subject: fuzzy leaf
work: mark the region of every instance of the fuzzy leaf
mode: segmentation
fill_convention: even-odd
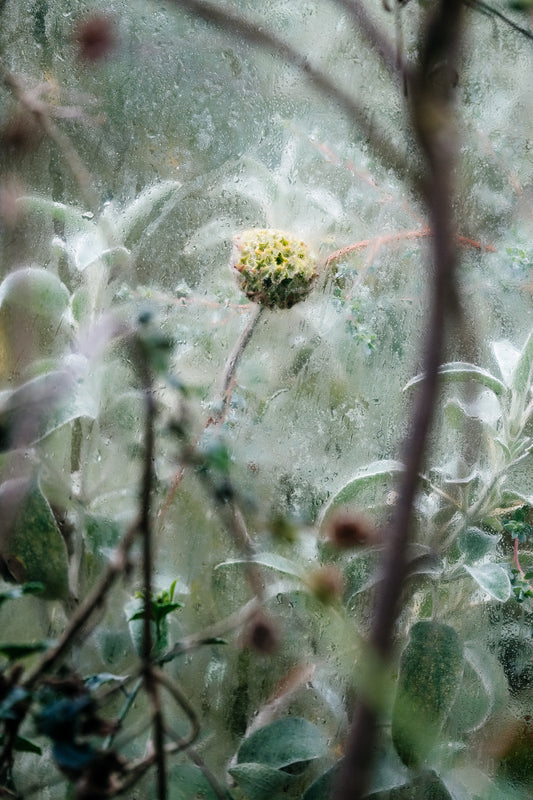
[[[520,358],[520,351],[513,346],[510,342],[505,341],[492,342],[492,349],[502,377],[507,386],[511,386],[513,373]]]
[[[179,764],[171,768],[169,775],[169,779],[170,795],[173,800],[190,800],[198,798],[198,800],[216,800],[221,797],[213,788],[200,768],[192,764]]]
[[[289,774],[264,764],[256,763],[243,763],[232,768],[228,771],[245,794],[247,800],[273,800],[280,797],[293,779]]]
[[[319,524],[323,525],[325,520],[334,510],[350,504],[355,504],[360,493],[364,490],[375,486],[376,488],[382,485],[384,481],[389,481],[396,477],[404,471],[404,466],[401,462],[394,460],[381,460],[369,464],[363,468],[331,497],[322,511]]]
[[[285,717],[265,726],[252,733],[242,744],[239,750],[237,759],[238,763],[259,763],[278,769],[301,762],[315,759],[324,755],[327,750],[327,745],[323,736],[316,726],[301,718],[295,717]]]
[[[181,186],[179,182],[167,180],[145,188],[137,198],[127,206],[125,210],[114,216],[112,210],[104,212],[106,216],[113,216],[116,226],[126,245],[130,247],[136,243],[142,229],[144,229],[149,221],[151,216],[163,206]]]
[[[490,563],[474,567],[465,565],[465,570],[471,575],[481,588],[493,598],[502,602],[506,602],[509,598],[511,594],[511,583],[507,571],[500,565]]]
[[[406,766],[416,768],[424,763],[437,741],[441,729],[455,699],[463,672],[464,659],[462,646],[454,628],[439,622],[424,620],[416,623],[411,627],[409,641],[402,654],[392,721],[392,737],[396,751]]]
[[[511,386],[514,391],[519,394],[525,393],[531,384],[531,373],[533,365],[533,332],[531,332],[528,337],[523,347],[518,361],[513,372]]]
[[[215,569],[218,569],[236,564],[245,564],[251,562],[258,565],[266,567],[301,580],[304,576],[304,571],[299,564],[294,563],[293,561],[275,553],[263,553],[255,555],[249,560],[241,558],[229,559],[217,565]]]
[[[447,381],[455,382],[458,381],[475,381],[489,389],[499,396],[504,394],[506,390],[505,384],[500,380],[489,372],[473,364],[466,362],[451,362],[440,366],[439,373]],[[411,388],[416,385],[420,384],[424,379],[424,374],[419,374],[408,382],[404,388],[404,391]]]
[[[43,597],[53,599],[64,599],[69,595],[68,572],[68,560],[66,546],[48,502],[42,493],[37,480],[21,478],[5,481],[0,487],[0,540],[1,544],[0,555],[6,570],[15,581],[20,583],[33,582],[41,582],[44,586]]]
[[[474,562],[480,560],[490,552],[496,549],[498,542],[498,536],[488,534],[479,528],[471,526],[462,531],[458,538],[458,543],[459,547],[469,561]]]

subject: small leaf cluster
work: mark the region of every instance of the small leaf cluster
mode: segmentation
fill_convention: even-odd
[[[519,543],[523,544],[529,542],[533,539],[533,526],[531,523],[531,509],[527,504],[520,508],[516,509],[509,518],[502,519],[502,526],[505,531],[510,534],[513,540],[517,539]]]

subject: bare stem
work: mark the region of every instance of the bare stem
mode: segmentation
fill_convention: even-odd
[[[152,377],[143,352],[139,358],[140,370],[143,378],[145,405],[144,456],[139,530],[143,541],[143,591],[144,603],[142,648],[141,652],[144,686],[151,705],[153,714],[154,758],[157,768],[157,800],[167,800],[167,786],[164,738],[164,720],[157,677],[152,662],[153,641],[152,632],[152,612],[153,535],[151,513],[151,503],[154,478],[154,452],[155,446],[154,423],[156,411]]]
[[[453,190],[451,180],[455,163],[456,144],[452,124],[453,119],[451,86],[438,88],[431,82],[432,68],[441,61],[453,65],[457,56],[462,4],[461,0],[440,0],[432,16],[421,46],[420,66],[413,82],[412,101],[413,126],[426,162],[427,170],[424,192],[432,233],[434,274],[431,307],[425,339],[427,343],[424,361],[424,381],[415,402],[410,434],[404,446],[405,469],[400,483],[398,499],[387,539],[383,568],[384,579],[376,596],[370,642],[378,658],[385,664],[389,662],[401,591],[407,572],[406,554],[412,518],[412,512],[428,434],[430,430],[437,396],[438,375],[444,349],[447,323],[456,306],[455,276],[457,259],[452,207]],[[378,724],[378,712],[369,699],[364,697],[359,700],[347,745],[345,763],[337,789],[336,800],[358,800],[365,796],[372,770]]]

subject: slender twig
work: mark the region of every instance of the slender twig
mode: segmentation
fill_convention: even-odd
[[[154,758],[157,769],[157,791],[158,800],[167,800],[167,786],[164,738],[164,721],[158,684],[160,679],[156,674],[152,661],[153,642],[151,605],[152,601],[153,542],[151,512],[151,503],[154,480],[154,450],[155,446],[154,423],[156,410],[152,377],[145,353],[141,352],[139,356],[139,369],[141,373],[144,390],[145,408],[144,458],[139,531],[143,541],[143,557],[142,561],[144,609],[143,614],[143,630],[141,650],[143,680],[147,696],[149,697],[153,712]]]
[[[343,8],[352,18],[365,38],[372,48],[376,50],[388,72],[394,76],[400,76],[402,71],[398,69],[398,63],[397,54],[392,43],[378,27],[375,22],[368,13],[363,4],[357,0],[335,0],[335,3]]]
[[[326,258],[325,265],[326,270],[331,263],[353,252],[371,247],[377,249],[386,245],[401,241],[432,237],[433,233],[429,226],[426,226],[418,230],[406,231],[400,231],[396,233],[380,236],[373,239],[366,239],[346,246],[335,251]],[[462,235],[457,234],[456,239],[457,243],[463,246],[485,251],[488,252],[496,252],[495,248],[491,245],[485,245],[478,241]]]
[[[26,89],[17,75],[10,71],[0,61],[0,70],[3,81],[11,90],[19,102],[34,118],[43,130],[56,145],[69,167],[78,185],[89,210],[96,214],[99,212],[99,199],[93,187],[91,175],[68,136],[55,124],[50,115],[47,104],[43,102],[31,92]]]
[[[357,125],[365,138],[367,144],[386,167],[392,169],[398,176],[415,184],[419,176],[417,168],[407,160],[405,154],[395,147],[388,134],[378,126],[374,117],[369,117],[363,107],[353,96],[342,89],[337,81],[309,63],[307,57],[265,28],[262,22],[254,23],[240,14],[202,0],[172,0],[173,4],[211,24],[238,39],[263,48],[300,70],[315,88],[329,99],[338,104]]]
[[[242,331],[231,353],[226,361],[222,375],[221,388],[221,405],[219,410],[208,419],[206,427],[213,425],[218,426],[222,424],[226,417],[231,399],[231,392],[235,377],[237,367],[241,359],[245,349],[252,337],[254,331],[264,310],[263,306],[254,303],[253,308],[246,325]]]
[[[435,276],[433,282],[431,308],[427,329],[424,368],[425,379],[415,403],[409,436],[404,446],[404,471],[400,482],[398,499],[391,523],[385,551],[383,569],[384,579],[377,593],[370,637],[370,642],[377,656],[386,664],[390,658],[399,602],[407,571],[407,548],[414,504],[425,447],[434,412],[437,394],[439,369],[442,359],[447,323],[452,311],[456,311],[455,280],[457,258],[452,209],[452,179],[456,148],[452,126],[452,105],[450,88],[442,87],[440,91],[431,82],[432,66],[442,60],[452,65],[456,58],[461,27],[462,0],[439,0],[422,44],[420,66],[413,82],[412,99],[413,126],[426,162],[428,174],[425,183],[425,198],[433,234],[432,243]],[[378,712],[368,698],[361,697],[357,706],[346,750],[346,756],[335,800],[359,800],[365,795],[372,770],[378,723]]]
[[[222,374],[220,408],[209,416],[204,426],[204,431],[211,426],[221,426],[227,416],[231,399],[231,393],[238,365],[258,323],[262,315],[263,307],[254,304],[247,322],[225,363]],[[158,515],[158,523],[159,529],[174,499],[185,472],[185,465],[181,465],[173,478],[172,483],[164,500]],[[199,436],[187,455],[187,461],[191,460],[199,440]]]
[[[515,31],[519,33],[528,39],[533,40],[533,32],[519,25],[503,13],[498,9],[481,0],[463,0],[464,4],[471,9],[480,11],[480,12],[498,19]]]
[[[165,756],[185,750],[196,740],[201,730],[198,718],[194,709],[185,695],[175,681],[171,680],[164,672],[152,665],[152,674],[154,681],[163,686],[171,695],[187,716],[191,724],[191,728],[187,737],[179,737],[163,747]],[[142,760],[128,764],[125,769],[126,776],[122,782],[114,791],[114,796],[119,796],[129,790],[158,760],[160,756],[156,750]],[[163,733],[165,728],[163,723]]]
[[[190,636],[180,641],[170,650],[158,659],[159,664],[163,664],[183,654],[185,654],[199,647],[213,639],[218,638],[227,633],[241,628],[256,615],[260,605],[256,597],[253,597],[246,605],[233,614],[204,629],[200,632]]]

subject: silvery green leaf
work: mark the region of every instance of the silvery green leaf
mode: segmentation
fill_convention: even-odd
[[[531,383],[531,374],[533,363],[533,332],[531,332],[528,337],[523,347],[518,360],[513,371],[511,383],[511,388],[519,394],[523,394],[529,387]]]
[[[443,376],[444,380],[451,382],[462,381],[474,381],[484,386],[492,391],[498,396],[504,394],[507,387],[501,380],[488,371],[468,362],[450,362],[441,366],[438,373]],[[424,374],[419,374],[409,381],[404,388],[404,391],[423,382],[424,378]]]
[[[511,386],[513,373],[520,357],[520,351],[509,342],[505,341],[492,342],[492,349],[502,377],[507,386]]]
[[[142,230],[146,228],[153,214],[157,213],[160,217],[162,207],[182,187],[180,182],[169,180],[157,183],[144,189],[137,198],[126,207],[123,211],[116,213],[113,207],[109,206],[105,211],[103,216],[112,218],[125,246],[136,244]]]
[[[500,565],[490,563],[475,567],[464,565],[465,569],[485,592],[495,599],[505,603],[511,595],[511,583],[507,571]]]
[[[320,524],[322,525],[327,517],[333,510],[356,502],[361,491],[370,487],[382,485],[384,481],[389,481],[396,477],[404,471],[404,465],[400,461],[389,459],[371,462],[359,471],[332,496],[320,514]]]

